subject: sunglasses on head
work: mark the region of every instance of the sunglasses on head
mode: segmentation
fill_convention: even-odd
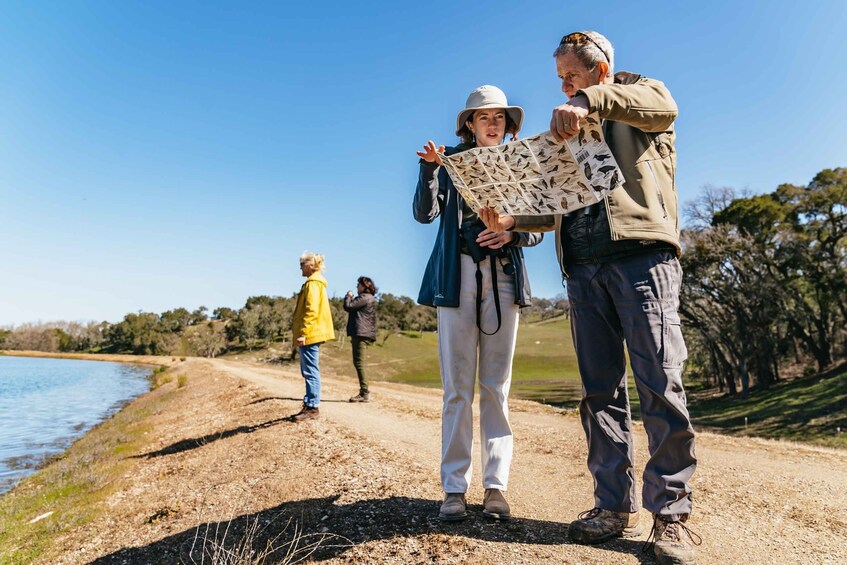
[[[608,55],[600,45],[587,34],[580,32],[574,32],[564,36],[560,42],[560,46],[567,44],[577,46],[584,45],[589,42],[599,49],[608,62],[610,62]]]

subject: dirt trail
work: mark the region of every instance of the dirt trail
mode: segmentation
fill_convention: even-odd
[[[445,525],[433,520],[441,495],[438,474],[440,443],[440,391],[375,382],[371,404],[349,404],[346,400],[358,391],[353,378],[324,376],[320,420],[301,424],[282,422],[281,417],[296,412],[305,386],[295,367],[253,365],[230,360],[190,360],[181,366],[190,376],[182,413],[157,415],[157,434],[124,488],[110,499],[110,517],[68,537],[62,563],[135,563],[198,559],[196,538],[224,528],[231,518],[257,521],[285,539],[282,520],[296,519],[306,534],[335,534],[346,539],[330,538],[313,558],[330,562],[573,563],[651,563],[652,557],[640,551],[648,530],[639,540],[614,541],[594,548],[569,543],[567,524],[592,504],[592,481],[585,467],[585,440],[576,414],[526,401],[510,401],[516,442],[508,496],[515,520],[503,524],[491,523],[479,515],[482,492],[476,458],[473,485],[468,495],[474,514],[460,525]],[[697,452],[700,463],[694,478],[695,512],[689,525],[703,537],[699,563],[847,563],[847,452],[788,443],[704,434],[698,436]],[[145,519],[162,507],[177,507],[172,516],[145,526]],[[637,461],[646,462],[646,436],[637,426]],[[642,522],[648,524],[651,516],[642,510]]]
[[[742,554],[749,563],[774,563],[847,562],[847,453],[783,442],[729,437],[703,433],[698,436],[697,452],[700,463],[694,479],[695,513],[690,525],[705,539],[699,551],[702,562],[735,563]],[[562,523],[562,529],[582,510],[592,507],[592,481],[585,467],[586,450],[582,428],[575,414],[528,402],[513,400],[511,419],[517,442],[510,480],[509,498],[515,516]],[[440,391],[424,391],[403,385],[385,384],[378,386],[374,402],[364,406],[345,403],[325,402],[322,417],[358,432],[403,457],[432,469],[430,482],[437,484],[440,438]],[[217,361],[219,366],[276,394],[301,396],[303,385],[299,375],[289,373],[287,379],[279,379],[280,371],[257,369]],[[554,554],[566,561],[580,562],[605,554],[601,559],[611,558],[607,549],[566,545]],[[326,399],[342,400],[356,391],[349,383],[328,379],[323,391]],[[637,461],[647,461],[646,436],[637,424]],[[476,463],[470,500],[481,501],[480,477]],[[647,523],[651,515],[642,511],[642,520]],[[478,435],[474,450],[479,454]]]

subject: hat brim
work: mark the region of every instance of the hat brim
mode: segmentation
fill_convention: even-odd
[[[505,109],[509,116],[516,125],[515,133],[520,131],[524,117],[524,110],[519,106],[484,105],[479,107],[463,109],[458,115],[457,120],[456,135],[461,135],[460,131],[475,111],[482,109]]]

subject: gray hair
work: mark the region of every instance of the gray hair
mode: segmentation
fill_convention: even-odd
[[[607,63],[609,67],[609,75],[614,77],[614,50],[610,41],[603,35],[595,31],[586,30],[569,34],[563,37],[562,41],[552,55],[556,57],[570,53],[574,53],[583,65],[590,69],[594,69],[598,63],[603,62]],[[581,35],[588,39],[581,42],[577,40],[565,42],[565,40],[577,35]]]

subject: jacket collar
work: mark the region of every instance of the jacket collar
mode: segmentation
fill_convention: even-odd
[[[312,274],[308,277],[307,278],[306,282],[312,281],[316,281],[324,285],[328,285],[326,280],[319,271]]]
[[[628,85],[636,83],[641,77],[641,75],[624,71],[620,71],[615,74],[614,79],[614,83]]]
[[[466,151],[466,150],[475,148],[477,146],[474,144],[469,144],[461,143],[454,147],[445,147],[445,155],[449,156],[461,152]]]

